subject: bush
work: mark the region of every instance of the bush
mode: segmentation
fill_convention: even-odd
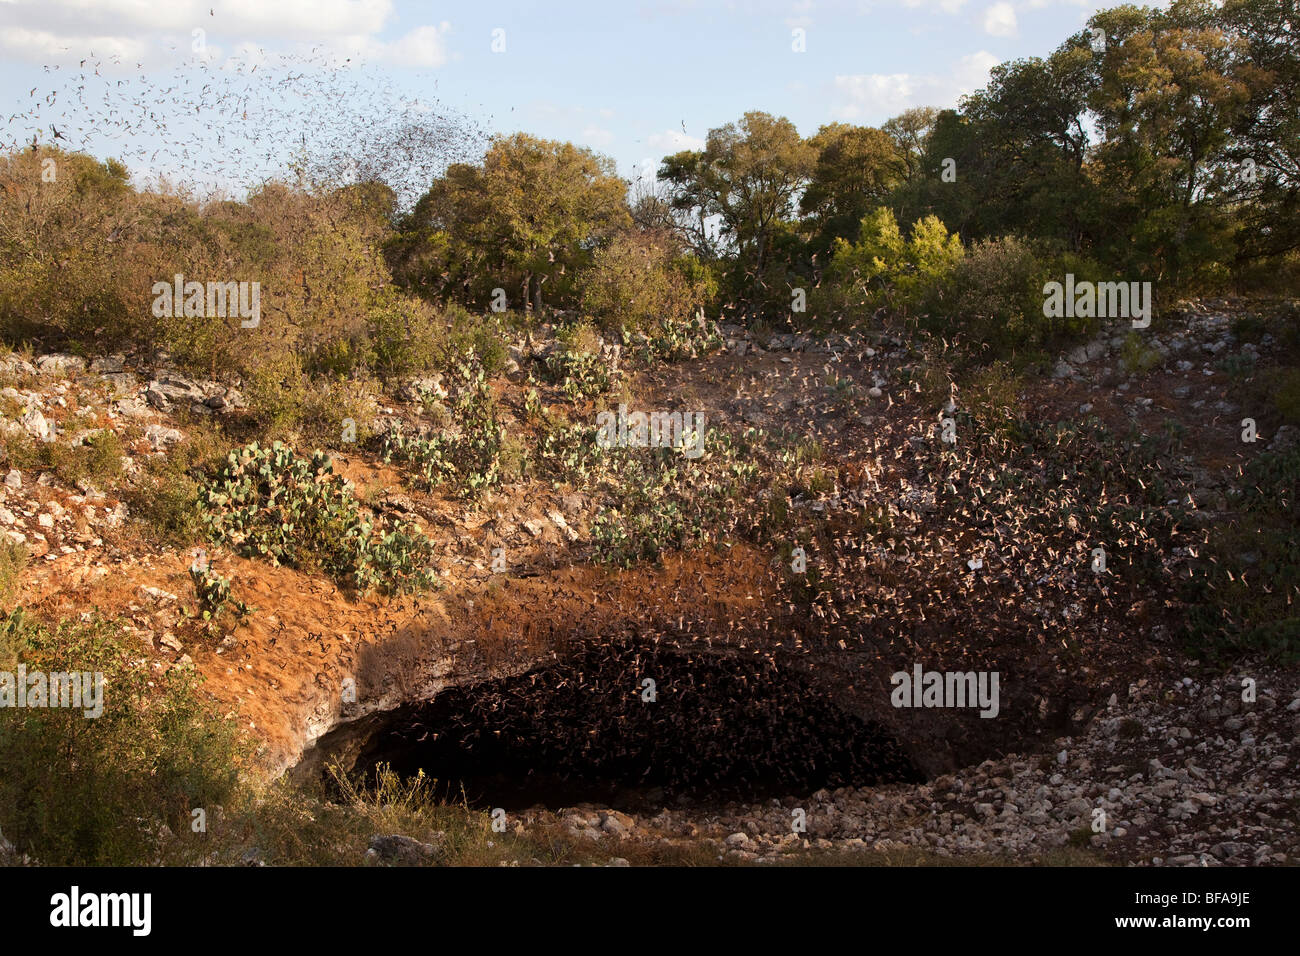
[[[385,383],[391,383],[433,367],[436,362],[442,334],[435,308],[422,300],[393,293],[381,297],[368,314],[368,331],[373,369]]]
[[[1270,373],[1268,385],[1272,402],[1285,423],[1292,425],[1300,425],[1300,368],[1277,368]]]
[[[444,319],[446,333],[439,357],[439,367],[454,372],[457,366],[470,355],[487,376],[492,376],[503,369],[509,356],[503,337],[501,324],[503,320],[494,313],[484,316],[476,316],[457,304],[450,304],[445,308]]]
[[[929,327],[942,334],[961,336],[968,352],[993,358],[1004,356],[1017,349],[1042,348],[1050,331],[1042,311],[1045,269],[1026,242],[1014,237],[976,242],[954,269],[950,291],[945,300],[941,290],[936,290],[926,297],[931,313]]]
[[[1201,565],[1187,583],[1185,598],[1188,608],[1187,636],[1192,650],[1208,658],[1228,660],[1266,656],[1290,663],[1300,658],[1300,615],[1296,610],[1296,598],[1300,593],[1300,562],[1296,556],[1295,541],[1300,528],[1300,448],[1282,452],[1264,452],[1249,462],[1240,481],[1239,519],[1216,522]]]
[[[852,244],[837,238],[833,251],[829,272],[829,279],[857,291],[860,305],[872,309],[884,307],[899,315],[909,314],[942,296],[942,290],[964,254],[959,236],[950,233],[937,217],[930,215],[914,222],[910,237],[904,239],[891,211],[883,206],[863,219],[858,240]]]
[[[607,338],[617,338],[621,332],[646,331],[661,322],[678,323],[688,319],[708,294],[707,276],[693,260],[674,263],[669,245],[651,233],[621,233],[594,253],[591,265],[579,274],[580,301],[584,313],[594,318]]]
[[[279,442],[264,448],[255,443],[229,453],[224,467],[199,489],[199,504],[204,522],[214,541],[229,546],[244,556],[269,558],[273,563],[300,568],[317,568],[360,591],[375,589],[398,592],[426,588],[434,581],[432,544],[419,532],[400,528],[387,530],[364,517],[349,485],[335,474],[330,459],[318,451],[307,460]]]
[[[29,555],[25,546],[13,541],[4,535],[0,535],[0,605],[7,605],[17,593],[19,577],[29,561]]]
[[[235,793],[246,755],[237,738],[234,721],[221,718],[199,695],[199,679],[191,669],[174,669],[160,675],[121,642],[119,625],[96,617],[85,623],[64,623],[55,628],[43,626],[20,609],[0,617],[0,670],[15,671],[19,661],[30,671],[103,673],[102,715],[89,719],[79,707],[0,708],[0,828],[19,850],[45,865],[146,865],[152,863],[165,826],[175,834],[189,835],[193,808],[206,808],[210,814]]]
[[[408,436],[395,424],[383,438],[383,456],[386,463],[396,459],[416,466],[428,488],[448,485],[459,498],[475,498],[500,481],[505,430],[498,420],[494,400],[483,369],[472,352],[467,352],[450,375],[449,386],[454,398],[451,416],[457,427],[450,433]]]
[[[546,368],[551,379],[561,385],[566,394],[574,401],[582,401],[594,398],[606,391],[611,384],[612,374],[610,364],[603,353],[604,342],[590,323],[583,322],[570,325],[557,333],[557,346],[547,359]]]
[[[215,470],[225,458],[229,443],[216,427],[195,423],[187,431],[186,438],[172,447],[166,455],[149,456],[145,463],[145,473],[126,491],[125,498],[131,516],[143,525],[148,537],[158,545],[185,549],[204,537],[204,525],[198,503],[199,480],[205,472]]]
[[[109,488],[122,473],[124,449],[118,436],[109,429],[101,429],[87,435],[80,443],[44,442],[23,436],[10,440],[9,458],[12,465],[22,470],[54,472],[64,484],[73,487],[87,483],[102,490]]]

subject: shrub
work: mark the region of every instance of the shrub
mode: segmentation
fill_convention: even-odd
[[[176,834],[189,834],[193,807],[215,808],[234,795],[247,754],[238,741],[234,721],[222,718],[199,696],[199,677],[190,669],[173,669],[160,675],[121,642],[120,626],[100,618],[47,628],[20,609],[0,617],[0,670],[14,671],[20,661],[31,671],[103,673],[102,715],[89,720],[79,707],[0,708],[0,828],[19,850],[45,865],[144,865],[153,863],[164,826]]]
[[[364,517],[349,485],[335,474],[330,459],[319,451],[305,459],[278,442],[263,448],[255,442],[229,453],[224,467],[199,489],[199,504],[204,522],[214,541],[231,547],[244,556],[268,558],[272,563],[301,568],[319,568],[337,580],[361,591],[376,589],[391,592],[423,589],[433,583],[432,544],[414,529],[387,529]]]
[[[832,254],[829,276],[832,282],[845,284],[860,292],[860,303],[869,308],[885,307],[898,314],[907,314],[935,300],[963,257],[963,249],[959,236],[950,234],[942,222],[933,215],[915,221],[909,238],[904,239],[890,209],[880,207],[862,220],[858,241],[852,244],[837,238]]]
[[[1187,637],[1192,650],[1206,657],[1231,660],[1262,655],[1284,661],[1300,659],[1300,616],[1296,610],[1296,599],[1300,592],[1300,562],[1296,558],[1295,540],[1300,527],[1300,448],[1282,452],[1263,452],[1247,464],[1241,479],[1240,517],[1216,523],[1205,549],[1206,555],[1186,585],[1185,598],[1188,608]]]
[[[110,487],[122,473],[124,452],[120,439],[112,430],[102,429],[86,435],[79,443],[43,442],[22,436],[10,441],[9,456],[12,465],[22,470],[49,471],[57,475],[64,484],[75,487],[87,483],[102,490]]]
[[[929,327],[941,334],[957,335],[964,339],[967,351],[974,354],[982,352],[989,358],[1004,356],[1015,349],[1038,348],[1045,344],[1049,331],[1042,309],[1042,292],[1045,270],[1028,245],[1014,236],[976,242],[953,271],[950,293],[945,298],[939,290],[927,297],[931,312]]]
[[[593,317],[606,337],[615,338],[622,332],[646,331],[662,321],[671,325],[688,319],[707,294],[708,280],[702,269],[697,269],[694,260],[683,261],[680,266],[673,260],[669,244],[651,233],[621,233],[593,253],[591,265],[579,275],[580,302],[584,313]]]
[[[603,352],[603,341],[590,323],[582,322],[573,324],[557,332],[557,346],[547,359],[546,368],[551,379],[561,385],[566,394],[576,402],[591,399],[607,391],[611,383],[612,375],[610,365]]]
[[[502,370],[509,356],[503,337],[502,320],[495,313],[485,316],[475,316],[458,304],[449,304],[444,311],[445,339],[441,348],[439,364],[444,370],[456,371],[457,366],[470,355],[487,376],[491,376]]]
[[[204,525],[198,502],[199,479],[205,472],[216,469],[224,459],[228,443],[217,428],[196,423],[188,429],[186,438],[172,447],[166,455],[151,456],[146,459],[144,474],[126,490],[125,499],[131,516],[143,525],[148,537],[159,545],[186,548],[204,536]]]
[[[29,561],[29,555],[25,546],[14,541],[4,535],[0,535],[0,605],[7,605],[17,592],[19,577]]]
[[[189,573],[194,586],[198,605],[198,612],[204,622],[212,622],[225,610],[229,607],[239,616],[246,614],[249,609],[243,602],[232,598],[230,579],[218,574],[209,565],[191,566]]]
[[[427,487],[449,486],[458,498],[475,498],[500,481],[503,449],[505,445],[505,429],[498,421],[494,399],[483,369],[472,352],[466,352],[449,377],[450,390],[454,396],[452,415],[456,428],[449,433],[407,436],[401,430],[400,425],[394,424],[383,438],[383,456],[386,463],[395,459],[416,466]]]
[[[436,310],[426,302],[412,297],[390,293],[379,297],[377,303],[371,307],[368,317],[368,335],[373,368],[384,382],[390,383],[433,367],[436,363],[442,338],[442,332]]]
[[[1272,371],[1269,377],[1268,385],[1272,402],[1286,424],[1300,425],[1300,368],[1280,368]]]
[[[1159,351],[1146,345],[1142,338],[1135,332],[1129,331],[1121,348],[1120,360],[1125,370],[1132,374],[1144,374],[1159,366],[1163,362],[1163,357]]]

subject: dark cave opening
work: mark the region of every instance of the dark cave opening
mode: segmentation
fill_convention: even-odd
[[[446,690],[431,701],[393,711],[360,750],[352,771],[370,779],[383,763],[406,778],[422,770],[442,798],[468,801],[470,806],[518,811],[538,804],[551,808],[594,802],[621,810],[642,811],[669,803],[749,801],[811,793],[816,789],[919,781],[924,777],[885,728],[849,715],[802,674],[760,655],[685,652],[662,645],[625,644],[582,647],[527,673]]]

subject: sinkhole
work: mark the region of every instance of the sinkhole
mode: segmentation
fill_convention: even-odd
[[[660,644],[581,647],[527,673],[448,689],[430,701],[393,710],[360,747],[352,770],[368,779],[384,763],[406,778],[422,770],[442,797],[467,801],[471,806],[515,811],[538,805],[554,808],[590,802],[636,812],[668,803],[746,801],[810,793],[820,788],[920,781],[923,777],[894,737],[882,726],[853,717],[800,673],[760,655],[684,652]]]

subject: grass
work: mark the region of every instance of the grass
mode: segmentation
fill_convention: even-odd
[[[17,543],[4,536],[0,536],[0,606],[7,606],[17,593],[19,577],[29,561],[29,555],[25,546]]]
[[[66,486],[77,487],[87,484],[102,490],[110,489],[116,484],[123,471],[122,459],[125,451],[116,433],[105,429],[88,434],[81,443],[44,442],[24,436],[9,441],[9,465],[22,471],[53,472]]]

